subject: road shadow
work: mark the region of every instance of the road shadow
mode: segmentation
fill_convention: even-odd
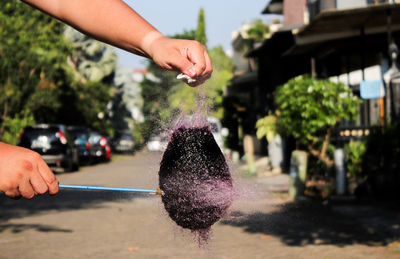
[[[39,232],[55,232],[72,233],[73,231],[69,229],[63,229],[55,227],[49,225],[37,224],[1,224],[0,222],[0,233],[9,230],[13,233],[15,234],[23,232],[28,230],[32,230],[32,229]]]
[[[308,202],[293,202],[277,206],[277,209],[267,213],[261,213],[245,214],[239,211],[232,212],[232,217],[221,222],[223,224],[243,228],[245,232],[267,235],[277,237],[284,243],[289,246],[322,245],[328,245],[345,246],[357,244],[363,244],[369,246],[378,246],[385,245],[400,237],[399,229],[400,219],[398,212],[390,215],[386,215],[382,212],[374,212],[372,208],[368,210],[367,214],[362,210],[358,214],[356,206],[344,206],[348,210],[354,213],[341,213],[344,211],[338,207],[324,206],[318,203]]]
[[[3,194],[0,194],[0,224],[14,218],[21,218],[38,214],[48,213],[50,211],[61,211],[76,210],[94,208],[101,208],[105,206],[104,203],[112,201],[129,202],[133,202],[134,199],[139,198],[150,198],[150,195],[135,193],[127,193],[108,191],[69,190],[61,190],[63,191],[53,197],[47,194],[39,196],[37,196],[30,200],[23,199],[15,200],[9,198]]]

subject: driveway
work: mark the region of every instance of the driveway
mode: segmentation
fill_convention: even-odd
[[[294,203],[287,200],[288,176],[280,175],[262,178],[249,178],[239,177],[234,170],[236,186],[243,195],[235,201],[228,216],[213,226],[211,239],[208,245],[200,248],[193,234],[176,226],[168,217],[158,196],[139,194],[96,191],[62,190],[55,196],[43,196],[30,200],[12,200],[0,194],[0,258],[210,258],[400,258],[400,250],[396,241],[400,225],[398,212],[389,208],[376,211],[370,205],[336,204],[324,205],[307,201]],[[61,184],[98,185],[120,187],[143,188],[156,188],[158,184],[157,172],[161,158],[161,153],[140,152],[133,156],[124,157],[110,163],[87,167],[76,173],[58,175]]]

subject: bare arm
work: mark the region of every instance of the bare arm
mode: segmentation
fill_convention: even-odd
[[[211,62],[205,47],[196,41],[182,40],[171,39],[163,35],[126,4],[120,0],[22,0],[25,2],[47,13],[89,35],[97,39],[128,51],[135,54],[151,58],[161,67],[170,70],[180,71],[192,77],[197,77],[202,81],[210,77],[212,70]]]
[[[39,194],[43,194],[47,192],[51,194],[55,194],[59,191],[58,182],[51,170],[43,160],[39,154],[27,149],[10,145],[0,142],[0,192],[3,192],[10,197],[17,198],[21,196],[29,199]]]

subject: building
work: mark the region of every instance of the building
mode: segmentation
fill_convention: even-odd
[[[142,112],[143,102],[142,94],[140,84],[145,79],[155,82],[159,82],[159,79],[145,69],[135,69],[128,67],[118,67],[115,74],[114,81],[115,91],[113,99],[108,105],[108,115],[112,120],[114,128],[118,130],[132,130],[136,124],[144,122],[144,117]]]
[[[311,74],[317,77],[340,81],[351,87],[356,94],[360,94],[360,82],[370,80],[382,80],[386,91],[385,98],[366,100],[360,108],[360,117],[354,126],[364,128],[382,124],[382,110],[388,120],[394,115],[400,114],[400,91],[394,79],[400,78],[396,71],[396,48],[400,43],[400,1],[362,0],[271,0],[262,12],[267,15],[274,14],[283,15],[283,23],[281,27],[264,40],[262,44],[249,51],[245,55],[253,65],[248,71],[234,77],[232,81],[231,93],[240,92],[242,96],[247,95],[252,97],[246,108],[249,113],[240,114],[253,128],[247,131],[243,126],[244,134],[254,134],[254,126],[257,118],[265,116],[269,110],[273,110],[273,94],[276,87],[301,74]]]

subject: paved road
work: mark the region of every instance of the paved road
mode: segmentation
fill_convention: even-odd
[[[63,190],[55,197],[44,196],[29,200],[11,200],[0,194],[0,258],[177,258],[399,258],[400,253],[396,245],[388,246],[385,234],[378,231],[379,224],[367,226],[355,216],[340,214],[334,211],[347,211],[338,207],[334,210],[310,203],[287,203],[285,192],[288,180],[286,176],[280,175],[266,178],[250,179],[236,177],[236,185],[247,194],[233,204],[231,215],[214,226],[212,239],[206,248],[199,248],[192,234],[177,227],[166,215],[159,197],[106,192]],[[126,157],[110,163],[87,167],[76,173],[58,175],[60,182],[66,184],[83,184],[141,188],[156,188],[158,183],[157,172],[161,156],[157,153],[140,153],[132,157]],[[394,230],[399,218],[394,217],[391,225]]]

